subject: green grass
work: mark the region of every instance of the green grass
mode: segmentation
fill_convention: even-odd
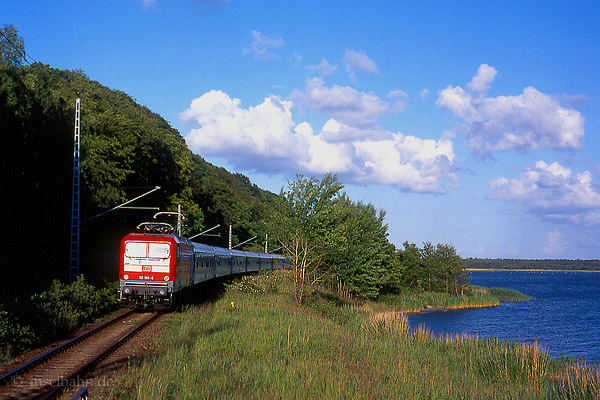
[[[399,311],[416,312],[429,307],[452,308],[472,308],[494,306],[499,305],[499,298],[490,293],[486,288],[474,287],[468,294],[461,296],[450,295],[445,293],[433,292],[394,294],[387,294],[380,297],[378,303],[384,303],[387,307],[391,307]]]
[[[499,301],[508,302],[515,302],[533,300],[533,298],[527,295],[522,293],[515,290],[502,288],[489,288],[488,290],[490,295],[495,297],[499,299]]]
[[[313,293],[304,305],[297,305],[289,293],[246,294],[232,286],[223,297],[211,306],[193,307],[171,317],[169,327],[158,352],[140,365],[130,367],[111,390],[98,396],[122,399],[299,399],[473,399],[510,399],[583,398],[569,394],[591,393],[588,399],[598,395],[598,373],[584,366],[575,371],[565,360],[554,360],[536,344],[531,346],[490,339],[478,339],[462,335],[439,338],[422,329],[409,333],[406,316],[390,307],[346,301],[322,292]],[[586,386],[581,383],[584,372],[588,374]]]

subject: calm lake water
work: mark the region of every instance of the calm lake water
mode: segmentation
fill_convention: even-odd
[[[411,329],[423,324],[436,334],[453,333],[466,333],[481,337],[496,337],[507,340],[528,343],[532,343],[536,340],[554,357],[563,356],[582,357],[593,362],[600,362],[600,273],[582,272],[525,272],[498,271],[494,272],[471,272],[471,284],[488,287],[501,287],[517,290],[536,298],[532,301],[513,303],[500,302],[500,306],[481,309],[435,312],[408,316]]]

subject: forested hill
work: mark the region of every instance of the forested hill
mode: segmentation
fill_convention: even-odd
[[[384,210],[349,198],[335,175],[327,174],[321,179],[299,176],[277,195],[263,190],[252,184],[247,177],[215,167],[190,151],[180,134],[161,117],[138,103],[125,93],[110,89],[88,78],[82,71],[60,70],[38,63],[28,66],[0,63],[0,117],[2,160],[0,171],[0,222],[2,289],[0,296],[27,298],[29,294],[42,292],[53,278],[67,280],[69,273],[70,221],[75,105],[78,91],[81,99],[82,177],[80,272],[92,283],[117,279],[120,239],[142,222],[151,220],[156,210],[122,209],[98,216],[105,211],[160,186],[161,191],[155,191],[132,204],[137,207],[160,207],[160,211],[176,211],[179,203],[186,217],[183,235],[189,237],[220,223],[220,237],[201,237],[198,241],[226,247],[228,224],[233,226],[233,245],[257,236],[255,251],[264,245],[265,234],[284,247],[292,262],[299,260],[302,279],[312,274],[329,286],[366,298],[376,298],[382,293],[399,293],[407,290],[444,292],[458,295],[468,288],[463,263],[452,245],[423,243],[423,249],[407,241],[401,251],[389,242]],[[299,301],[304,292],[303,282],[299,287]]]
[[[82,184],[81,221],[85,220],[150,190],[156,186],[163,188],[131,205],[159,207],[161,211],[175,211],[180,203],[186,216],[185,234],[192,235],[217,224],[222,224],[221,238],[203,238],[218,245],[227,246],[226,225],[233,224],[234,244],[256,235],[264,237],[263,219],[271,212],[275,195],[259,188],[242,175],[230,173],[209,163],[189,150],[180,134],[161,117],[138,103],[124,92],[112,90],[90,79],[82,71],[54,69],[39,62],[28,66],[13,66],[0,64],[0,116],[2,160],[0,166],[0,194],[2,202],[0,209],[3,279],[9,289],[20,291],[33,291],[43,287],[50,278],[64,278],[68,273],[75,99],[80,92],[81,105],[82,160],[81,164]],[[149,220],[156,211],[145,210],[119,210],[81,224],[82,242],[81,270],[89,277],[115,279],[119,236],[137,227],[140,222]]]
[[[590,260],[550,259],[493,259],[467,258],[462,260],[468,269],[490,269],[539,270],[568,270],[600,271],[600,260]]]

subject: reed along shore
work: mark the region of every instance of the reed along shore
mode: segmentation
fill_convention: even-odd
[[[408,321],[397,302],[401,296],[388,295],[378,301],[357,301],[318,289],[307,295],[302,305],[294,300],[292,285],[285,277],[277,278],[277,285],[272,285],[273,277],[262,273],[252,284],[230,286],[222,298],[210,305],[191,306],[172,314],[164,336],[159,341],[156,351],[141,361],[122,367],[110,388],[103,387],[93,388],[90,394],[98,397],[148,399],[167,398],[190,399],[194,398],[271,399],[323,398],[330,399],[411,398],[415,399],[436,398],[524,398],[531,399],[600,398],[598,369],[568,360],[554,360],[536,343],[528,345],[487,338],[481,339],[463,335],[437,337],[425,329],[409,330]],[[403,303],[409,305],[424,300],[434,307],[436,297],[422,294],[411,303],[407,294]],[[482,288],[474,305],[482,306],[490,301],[479,302],[493,292]],[[446,308],[457,300],[447,300]]]

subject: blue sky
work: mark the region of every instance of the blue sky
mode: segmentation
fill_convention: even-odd
[[[168,120],[186,139],[191,149],[211,162],[246,175],[259,186],[277,192],[299,173],[320,177],[328,170],[337,173],[351,199],[369,202],[386,211],[391,241],[401,248],[403,242],[452,243],[463,257],[562,258],[600,258],[600,140],[599,135],[600,3],[592,1],[561,2],[545,1],[407,1],[241,1],[159,0],[49,1],[30,0],[0,3],[0,23],[14,24],[24,38],[29,56],[57,68],[81,69],[93,80],[125,92]]]

